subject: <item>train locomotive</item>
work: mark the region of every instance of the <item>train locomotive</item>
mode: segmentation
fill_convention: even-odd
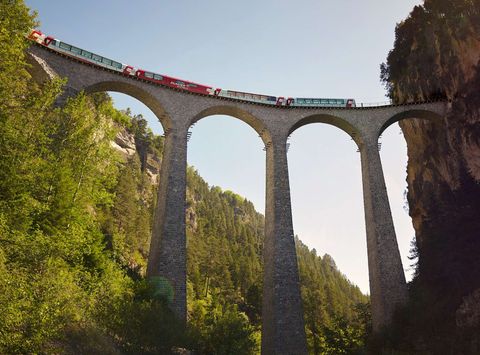
[[[101,67],[157,84],[198,94],[204,95],[215,96],[232,99],[274,106],[305,107],[341,107],[348,108],[357,107],[354,99],[312,98],[304,98],[280,97],[220,89],[152,72],[130,66],[82,49],[66,43],[51,36],[47,36],[38,30],[33,30],[28,34],[27,38],[56,52],[58,52],[86,63]]]

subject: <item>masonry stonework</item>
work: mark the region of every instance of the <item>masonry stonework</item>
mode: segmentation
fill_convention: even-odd
[[[185,220],[186,198],[187,139],[187,130],[175,127],[166,134],[158,191],[158,195],[153,229],[147,268],[147,276],[151,278],[160,278],[158,286],[166,289],[158,292],[173,293],[172,307],[180,320],[187,321],[186,301],[186,224]]]
[[[263,309],[269,311],[262,314],[262,349],[265,354],[307,354],[306,339],[300,291],[300,286],[292,220],[287,158],[286,143],[286,136],[279,138],[275,137],[267,148],[266,181],[266,217],[264,251],[264,278]]]
[[[376,140],[365,142],[360,146],[364,200],[365,220],[366,224],[368,260],[373,327],[375,333],[389,323],[396,307],[405,304],[407,297],[407,287],[398,247],[386,189],[381,163]]]
[[[166,138],[147,275],[153,279],[160,279],[165,287],[172,291],[173,298],[171,306],[179,318],[186,322],[186,256],[185,211],[187,133],[190,126],[204,117],[221,114],[233,116],[245,122],[255,129],[266,145],[266,187],[264,283],[262,354],[307,354],[291,210],[286,144],[287,137],[301,126],[313,123],[325,123],[335,126],[349,134],[359,147],[361,159],[373,323],[375,332],[389,324],[396,307],[406,301],[406,285],[391,214],[377,144],[379,135],[390,125],[402,119],[417,118],[443,121],[449,106],[443,102],[361,108],[308,108],[274,107],[209,96],[198,95],[156,85],[112,71],[106,70],[66,57],[34,44],[28,51],[32,76],[41,82],[56,76],[67,78],[66,91],[61,100],[80,92],[116,91],[135,97],[152,110],[164,128]]]

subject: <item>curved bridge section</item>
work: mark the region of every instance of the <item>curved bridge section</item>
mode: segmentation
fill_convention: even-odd
[[[149,107],[155,114],[163,126],[166,136],[156,211],[147,272],[149,277],[159,277],[175,292],[171,306],[181,319],[186,320],[186,249],[185,216],[187,150],[187,131],[192,124],[206,116],[221,114],[231,115],[247,123],[257,131],[266,146],[266,192],[262,345],[262,354],[307,354],[292,220],[286,142],[289,135],[298,128],[309,123],[320,122],[335,126],[349,134],[357,144],[361,155],[361,160],[373,325],[376,332],[389,323],[396,307],[405,303],[407,295],[406,283],[395,233],[377,144],[379,135],[392,123],[407,118],[422,118],[443,121],[448,109],[448,103],[443,102],[361,108],[298,108],[269,106],[210,96],[198,95],[157,85],[65,57],[40,46],[33,45],[28,52],[32,66],[32,75],[40,82],[57,75],[68,79],[64,96],[59,101],[80,92],[116,91],[135,97]]]

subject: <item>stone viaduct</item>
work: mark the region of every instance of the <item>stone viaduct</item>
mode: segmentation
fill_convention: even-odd
[[[399,252],[377,144],[380,134],[390,125],[402,119],[417,118],[443,120],[449,108],[446,102],[426,103],[363,108],[306,108],[274,107],[215,97],[207,97],[156,85],[65,57],[40,46],[34,45],[28,51],[32,75],[36,80],[44,81],[54,76],[67,77],[68,81],[63,99],[82,91],[89,93],[104,91],[120,92],[136,98],[150,108],[161,122],[165,133],[165,143],[156,211],[147,272],[149,277],[162,277],[175,292],[171,306],[179,318],[186,322],[186,245],[185,216],[187,149],[187,133],[192,124],[210,115],[229,115],[246,122],[259,134],[266,147],[266,189],[262,345],[262,354],[307,354],[292,218],[286,144],[288,136],[301,126],[318,122],[333,125],[349,134],[359,147],[361,159],[372,313],[374,331],[378,331],[390,322],[395,308],[405,302],[407,295],[406,282]]]

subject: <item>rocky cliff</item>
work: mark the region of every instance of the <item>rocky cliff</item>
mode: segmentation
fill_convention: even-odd
[[[389,54],[387,63],[382,65],[382,76],[393,100],[398,102],[436,98],[446,98],[452,101],[451,113],[440,124],[419,120],[408,120],[400,123],[408,146],[408,199],[416,237],[415,256],[418,256],[417,273],[411,288],[411,308],[419,311],[416,320],[409,322],[413,330],[408,336],[414,338],[415,346],[433,353],[473,353],[479,352],[478,340],[480,297],[480,205],[480,2],[463,0],[454,1],[426,0],[424,5],[415,7],[409,17],[397,26],[395,47]]]
[[[130,132],[126,127],[119,127],[115,139],[111,142],[111,146],[120,153],[124,161],[126,161],[134,156],[138,152],[140,161],[143,162],[142,168],[147,174],[153,186],[158,184],[159,175],[161,164],[161,155],[156,151],[155,151],[141,147],[141,139],[136,138],[134,132]]]

